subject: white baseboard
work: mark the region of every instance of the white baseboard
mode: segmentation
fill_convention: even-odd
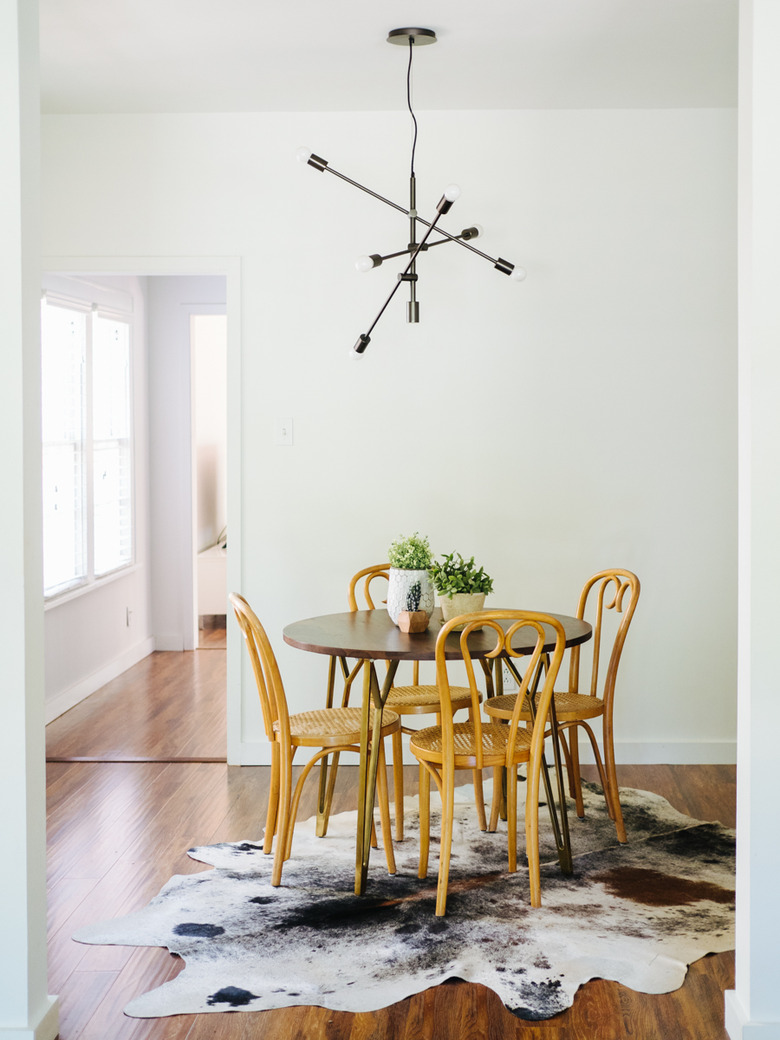
[[[166,652],[168,651],[179,652],[183,652],[185,648],[184,643],[184,639],[181,633],[176,633],[172,634],[168,634],[158,635],[155,639],[154,644],[154,650]]]
[[[54,1040],[59,1034],[59,1005],[58,998],[54,996],[46,996],[44,1005],[36,1019],[27,1027],[4,1027],[0,1024],[0,1040]]]
[[[725,1024],[726,1030],[731,1040],[780,1040],[780,1022],[752,1022],[748,1020],[745,1010],[736,990],[726,990],[725,995]]]
[[[667,742],[631,742],[615,744],[617,764],[647,765],[656,764],[736,764],[736,741],[691,741]],[[271,765],[270,746],[264,742],[242,742],[239,747],[238,761],[230,764],[247,765]],[[582,763],[591,763],[593,759],[589,742],[580,743],[580,757]],[[408,738],[404,737],[404,763],[412,765],[417,763],[406,745]],[[347,764],[350,758],[345,758]]]
[[[123,654],[115,658],[100,669],[71,686],[48,697],[45,704],[45,720],[46,724],[52,721],[150,654],[155,650],[155,640],[150,637],[136,644]]]

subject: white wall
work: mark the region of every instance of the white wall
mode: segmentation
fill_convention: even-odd
[[[777,732],[780,725],[776,653],[778,613],[780,490],[777,477],[777,447],[780,442],[780,414],[777,403],[780,380],[780,311],[777,288],[780,265],[780,136],[777,117],[780,106],[780,70],[776,61],[780,40],[780,9],[774,0],[743,0],[740,6],[740,194],[739,461],[740,465],[739,598],[739,745],[738,749],[736,987],[726,994],[726,1024],[731,1040],[778,1040],[780,1036],[780,957],[777,939],[780,928],[780,907],[773,869],[780,856],[780,834],[769,821],[777,818],[776,796]]]
[[[65,296],[99,303],[126,312],[131,323],[131,343],[133,367],[134,487],[134,520],[135,562],[132,567],[89,588],[49,601],[45,614],[45,661],[46,721],[51,721],[152,651],[154,647],[151,625],[149,579],[148,469],[145,280],[134,277],[101,277],[90,273],[79,276],[44,273],[44,287]]]
[[[359,253],[391,250],[406,241],[405,218],[346,185],[295,162],[296,147],[306,143],[340,170],[403,204],[407,181],[409,126],[401,113],[44,117],[44,251],[64,256],[241,256],[241,389],[242,435],[241,587],[269,628],[295,708],[318,703],[326,662],[284,646],[280,630],[292,619],[345,608],[346,582],[356,568],[384,557],[390,539],[414,529],[427,533],[435,550],[474,553],[495,579],[494,604],[572,611],[583,579],[602,566],[625,565],[640,574],[644,589],[625,657],[615,723],[623,761],[721,761],[733,758],[735,701],[736,461],[735,434],[735,116],[733,110],[421,113],[417,162],[419,210],[430,213],[444,185],[455,178],[464,190],[445,225],[455,231],[477,220],[487,228],[482,248],[528,268],[529,280],[517,287],[466,251],[445,245],[420,261],[421,325],[408,327],[400,300],[385,314],[361,363],[347,358],[349,348],[373,318],[396,276],[391,265],[359,277],[351,265]],[[245,665],[239,758],[261,761],[266,747],[251,679]],[[273,417],[294,417],[295,447],[273,446]]]
[[[192,448],[192,409],[190,320],[192,315],[224,312],[226,293],[225,277],[173,275],[147,279],[149,315],[150,507],[152,539],[151,548],[151,578],[155,643],[157,650],[185,650],[194,648],[193,593]]]
[[[5,497],[0,517],[0,568],[4,590],[0,602],[0,663],[3,679],[3,720],[0,729],[0,822],[6,854],[0,860],[0,919],[4,936],[0,952],[0,1034],[10,1040],[50,1040],[58,1034],[57,1000],[47,995],[45,876],[46,872],[43,703],[40,434],[39,265],[39,109],[37,4],[2,0],[0,7],[0,305],[2,320],[3,377],[0,383],[0,476]]]

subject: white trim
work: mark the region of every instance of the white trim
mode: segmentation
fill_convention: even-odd
[[[735,990],[726,990],[725,995],[725,1024],[726,1030],[731,1040],[780,1040],[780,1023],[774,1022],[750,1022],[738,994]]]
[[[694,764],[734,764],[736,760],[736,743],[732,741],[696,742],[657,742],[616,744],[616,758],[618,765]],[[270,746],[267,742],[245,741],[240,744],[238,762],[232,764],[247,765],[271,765]],[[593,761],[589,743],[580,743],[581,760],[585,765]],[[413,765],[417,762],[407,748],[408,737],[404,736],[404,764]]]
[[[617,764],[643,765],[664,764],[736,764],[736,740],[723,740],[721,741],[677,741],[615,742],[615,754]],[[580,758],[583,763],[590,763],[594,761],[588,740],[579,744]]]
[[[56,1040],[59,1034],[59,1006],[57,997],[48,995],[38,1017],[37,1021],[24,1028],[15,1027],[7,1028],[0,1027],[0,1040]]]
[[[176,633],[166,633],[154,636],[154,649],[158,652],[182,652],[186,650],[184,637],[180,631]]]
[[[88,582],[84,582],[72,588],[60,593],[55,593],[44,599],[44,611],[46,612],[56,607],[90,593],[129,575],[139,570],[142,565],[134,562],[119,568],[105,575]]]
[[[70,687],[61,691],[46,701],[45,708],[45,723],[47,724],[55,719],[153,652],[156,648],[152,637],[136,644],[127,651],[111,660],[107,665]]]

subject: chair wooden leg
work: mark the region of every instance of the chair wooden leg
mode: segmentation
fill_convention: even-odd
[[[479,829],[484,832],[488,829],[486,819],[484,798],[482,769],[475,769],[472,771],[475,794],[475,800]]]
[[[430,840],[430,773],[421,763],[419,769],[419,796],[420,848],[419,857],[418,878],[427,878]]]
[[[575,800],[576,813],[579,818],[584,818],[585,813],[583,800],[579,758],[578,735],[579,727],[575,725],[569,729],[570,763],[567,758],[567,769],[570,769],[569,781],[570,791],[574,796]]]
[[[279,745],[275,741],[271,747],[272,758],[271,773],[271,781],[269,793],[264,835],[263,850],[266,855],[271,854],[274,838],[278,825],[280,782],[280,768]]]
[[[517,868],[517,766],[507,767],[507,821],[508,843],[508,871],[512,873],[516,872]]]
[[[494,767],[493,772],[493,791],[491,807],[491,815],[488,830],[492,832],[496,831],[502,802],[502,767]]]
[[[321,769],[325,771],[327,779],[325,786],[321,778],[320,787],[320,800],[316,830],[317,837],[326,837],[338,770],[340,755],[339,751],[332,754],[331,766],[327,766],[327,757],[323,759]],[[323,796],[323,785],[325,789]]]
[[[447,892],[453,831],[454,803],[454,770],[445,770],[442,776],[442,824],[436,907],[435,916],[444,916],[446,909]]]
[[[281,884],[282,871],[284,862],[288,855],[287,849],[291,842],[294,821],[291,817],[292,783],[292,766],[293,748],[280,748],[280,798],[278,835],[271,880],[272,886],[277,887]]]
[[[538,825],[539,803],[540,761],[536,760],[529,763],[529,767],[527,771],[527,785],[525,819],[526,849],[529,871],[530,903],[534,907],[541,907],[540,863],[539,850],[539,829]]]
[[[603,739],[606,778],[605,793],[608,799],[608,804],[611,808],[610,814],[615,822],[617,838],[620,843],[627,843],[627,837],[619,797],[619,790],[616,771],[613,736],[611,722],[605,716],[604,720]]]
[[[396,873],[389,805],[386,758],[384,748],[384,741],[380,739],[379,756],[377,778],[377,791],[380,814],[380,821],[387,864],[388,873],[392,875]]]
[[[403,752],[402,733],[400,729],[392,734],[392,756],[394,791],[395,837],[399,841],[403,839],[404,823],[404,788],[403,765]]]
[[[573,779],[574,771],[572,765],[571,753],[569,749],[569,744],[566,736],[565,727],[559,723],[558,729],[559,739],[559,745],[562,751],[565,762],[570,796],[576,798]]]

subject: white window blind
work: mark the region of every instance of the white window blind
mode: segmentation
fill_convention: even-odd
[[[130,361],[130,327],[128,321],[78,304],[45,298],[42,308],[42,377],[44,592],[47,598],[95,581],[133,562],[133,502]]]

